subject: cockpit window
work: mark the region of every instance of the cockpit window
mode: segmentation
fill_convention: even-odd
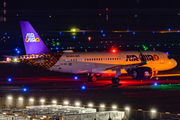
[[[171,59],[172,58],[169,54],[168,57],[168,59]]]

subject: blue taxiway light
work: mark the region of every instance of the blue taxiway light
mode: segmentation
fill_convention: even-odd
[[[126,31],[129,32],[129,30]]]
[[[76,80],[79,78],[76,76],[73,78]]]
[[[57,50],[60,48],[56,47],[56,51]]]
[[[154,86],[158,86],[158,83],[154,83]]]
[[[12,80],[12,78],[8,78],[8,82],[11,82]]]
[[[169,54],[169,52],[166,52],[166,54]]]
[[[132,33],[135,34],[135,32]]]
[[[155,33],[154,30],[153,33]]]
[[[23,92],[26,92],[27,90],[27,88],[23,88]]]
[[[21,51],[17,51],[18,55],[20,52]]]
[[[171,31],[170,27],[168,30],[169,31]]]
[[[62,32],[58,33],[61,35],[62,35]]]
[[[102,35],[105,36],[105,34]]]
[[[7,35],[7,33],[4,34]]]
[[[103,30],[101,30],[101,33],[103,33]]]
[[[77,36],[73,36],[74,40],[76,37]]]
[[[87,87],[83,85],[81,88],[83,90],[87,89],[85,88]]]
[[[86,31],[83,31],[83,35],[85,32]]]
[[[15,48],[15,51],[18,51],[18,48]]]

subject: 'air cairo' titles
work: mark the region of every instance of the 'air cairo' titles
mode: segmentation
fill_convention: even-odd
[[[25,42],[39,42],[40,40],[37,36],[36,39],[34,33],[27,33],[26,35]]]
[[[154,61],[157,60],[155,61],[159,60],[159,56],[157,55],[152,55],[154,56],[150,55],[143,55],[143,56],[146,60],[147,61]],[[135,55],[126,55],[126,61],[139,61],[140,60],[140,56],[138,57]]]

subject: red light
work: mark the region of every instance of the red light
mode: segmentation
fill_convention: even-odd
[[[116,49],[112,49],[112,53],[116,53],[118,51]]]
[[[109,8],[106,8],[106,12],[108,9]]]

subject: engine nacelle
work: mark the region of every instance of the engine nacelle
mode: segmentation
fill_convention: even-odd
[[[140,68],[135,68],[128,71],[128,73],[132,78],[133,76],[133,79],[141,80],[144,79],[150,79],[152,75],[152,69],[148,67],[138,67]]]

